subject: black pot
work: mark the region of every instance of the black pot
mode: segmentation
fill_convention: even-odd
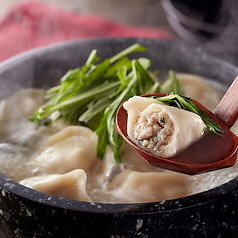
[[[104,204],[81,202],[57,197],[38,192],[23,186],[0,174],[0,238],[23,237],[58,237],[166,237],[238,237],[238,178],[223,185],[202,193],[178,199],[142,204]],[[198,74],[212,80],[207,81],[221,90],[225,91],[238,73],[238,68],[233,65],[213,57],[199,48],[193,48],[188,45],[178,43],[144,39],[97,39],[65,43],[35,50],[19,55],[0,64],[0,86],[1,98],[6,97],[23,87],[48,87],[56,84],[61,76],[69,69],[83,64],[93,48],[98,49],[99,56],[108,57],[136,42],[148,48],[148,52],[142,54],[153,61],[152,69],[161,69],[160,74],[170,69],[177,71]]]

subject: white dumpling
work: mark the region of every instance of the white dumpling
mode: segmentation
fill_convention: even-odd
[[[152,202],[170,199],[173,199],[186,196],[189,188],[189,183],[186,175],[176,173],[166,172],[141,172],[129,170],[125,170],[116,176],[112,182],[108,185],[111,192],[121,203],[140,202]]]
[[[70,171],[76,169],[82,169],[89,172],[92,167],[99,161],[101,161],[97,158],[96,147],[97,141],[97,137],[94,132],[90,129],[85,127],[79,126],[69,126],[54,134],[47,139],[45,144],[46,146],[43,150],[41,154],[34,159],[31,163],[31,167],[34,167],[36,171],[36,174],[40,174],[45,173],[45,174],[56,173],[62,174]]]
[[[206,129],[205,125],[202,120],[201,117],[194,113],[181,109],[161,104],[155,100],[136,96],[135,96],[124,103],[124,108],[127,110],[128,114],[127,130],[128,136],[132,141],[140,147],[153,154],[162,157],[167,158],[171,157],[180,152],[196,141],[199,140],[204,133]]]
[[[86,174],[83,170],[79,169],[78,169],[62,175],[56,174],[47,175],[43,176],[38,176],[27,178],[21,181],[20,180],[20,184],[44,193],[60,197],[77,200],[90,202],[91,198],[87,195],[86,188],[86,182],[87,178]]]

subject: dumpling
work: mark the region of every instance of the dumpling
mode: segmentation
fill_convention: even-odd
[[[97,137],[94,132],[90,129],[85,127],[79,126],[69,126],[52,135],[46,140],[45,147],[40,155],[30,162],[31,167],[36,168],[36,174],[47,174],[54,173],[63,174],[75,169],[83,169],[87,174],[95,164],[100,161],[97,157],[96,148],[97,141]]]
[[[118,174],[110,184],[108,184],[109,188],[114,196],[117,197],[120,203],[141,202],[152,202],[182,197],[187,195],[189,187],[189,183],[186,175],[176,173],[166,172],[141,172],[129,170],[124,170],[123,172]]]
[[[90,202],[91,198],[87,195],[86,188],[86,181],[87,179],[86,174],[83,170],[79,169],[70,172],[62,175],[56,174],[47,175],[43,176],[38,176],[27,178],[21,181],[20,180],[20,184],[44,193],[65,198],[77,200]]]
[[[193,143],[200,139],[203,134],[205,133],[206,129],[205,125],[200,116],[194,113],[181,109],[161,104],[157,101],[152,99],[137,96],[136,95],[123,104],[128,113],[127,132],[129,138],[138,146],[155,155],[166,158],[171,157],[180,152]]]

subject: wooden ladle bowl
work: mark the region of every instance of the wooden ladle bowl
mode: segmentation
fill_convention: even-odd
[[[196,104],[198,108],[205,112],[213,121],[220,125],[223,131],[223,137],[210,133],[198,141],[190,146],[185,150],[170,158],[165,158],[156,156],[142,149],[135,144],[128,138],[127,129],[127,121],[128,117],[127,112],[124,108],[123,104],[119,107],[116,118],[116,130],[124,139],[131,146],[151,165],[165,169],[181,173],[192,175],[211,171],[232,166],[235,164],[237,158],[238,148],[238,137],[230,131],[231,126],[234,124],[238,116],[238,77],[237,77],[224,96],[213,113],[198,102],[194,100],[192,102]],[[158,96],[165,96],[166,94],[157,93],[155,94],[150,94],[142,95],[143,97]]]

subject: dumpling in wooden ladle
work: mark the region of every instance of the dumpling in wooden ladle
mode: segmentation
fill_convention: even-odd
[[[206,130],[206,127],[200,116],[194,113],[185,110],[162,104],[155,99],[136,96],[134,96],[124,103],[124,108],[128,111],[127,132],[129,139],[139,147],[150,153],[160,157],[168,158],[173,156],[185,149],[190,145],[199,140],[204,134]]]

